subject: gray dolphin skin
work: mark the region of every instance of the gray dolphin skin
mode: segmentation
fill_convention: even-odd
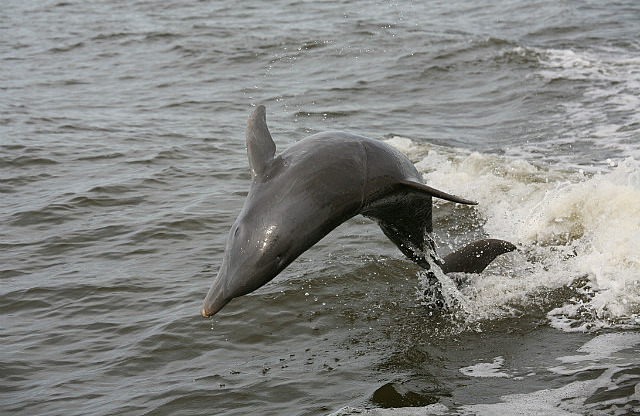
[[[343,222],[359,214],[376,221],[386,236],[409,258],[426,269],[430,268],[430,257],[447,272],[479,273],[499,255],[516,249],[512,244],[501,240],[479,240],[445,257],[443,264],[437,261],[432,241],[429,235],[432,231],[432,196],[461,204],[477,204],[471,201],[437,190],[422,183],[422,177],[406,156],[383,142],[352,134],[340,132],[326,132],[313,135],[293,145],[279,155],[275,155],[276,148],[266,124],[266,111],[264,106],[257,106],[249,117],[246,132],[246,144],[252,176],[252,183],[244,205],[230,232],[219,272],[205,299],[200,313],[204,318],[214,315],[232,299],[249,293],[268,283],[293,261]]]

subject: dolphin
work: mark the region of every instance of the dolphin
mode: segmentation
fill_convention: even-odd
[[[267,126],[265,106],[257,106],[250,115],[246,130],[246,144],[252,179],[251,186],[243,207],[230,231],[219,272],[204,301],[200,314],[206,318],[215,314],[234,298],[250,293],[269,282],[298,257],[343,222],[359,214],[376,221],[386,236],[409,258],[427,270],[434,261],[445,273],[458,272],[479,273],[499,255],[514,250],[515,246],[505,241],[491,239],[475,242],[445,257],[443,261],[437,258],[433,241],[430,236],[432,229],[432,197],[473,206],[478,203],[433,188],[423,183],[421,175],[405,155],[383,142],[344,132],[323,132],[303,139],[276,156],[276,147]]]

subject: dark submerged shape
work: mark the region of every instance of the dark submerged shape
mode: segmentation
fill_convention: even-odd
[[[252,174],[252,183],[246,201],[230,232],[220,270],[204,301],[201,314],[205,318],[216,313],[233,298],[250,293],[270,281],[299,256],[339,225],[359,213],[378,222],[383,231],[405,255],[423,267],[430,268],[429,257],[435,260],[432,241],[428,235],[432,230],[432,196],[462,204],[476,203],[435,189],[423,184],[421,176],[406,156],[385,143],[357,135],[340,132],[329,132],[313,135],[291,146],[278,156],[274,156],[276,148],[267,127],[265,106],[257,106],[250,116],[246,131],[248,156]],[[480,240],[447,256],[441,266],[445,272],[462,272],[479,273],[498,255],[515,249],[514,245],[501,240]]]

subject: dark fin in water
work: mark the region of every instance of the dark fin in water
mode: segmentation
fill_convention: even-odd
[[[469,244],[444,257],[441,267],[444,273],[460,272],[469,273],[480,273],[499,255],[516,250],[516,246],[504,240],[492,239],[482,239]]]
[[[262,175],[271,164],[275,155],[276,147],[271,136],[266,123],[266,110],[264,106],[260,105],[254,109],[249,118],[246,130],[246,143],[248,156],[253,178]]]

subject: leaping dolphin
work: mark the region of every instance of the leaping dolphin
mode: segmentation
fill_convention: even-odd
[[[472,201],[455,196],[425,185],[418,171],[405,155],[383,142],[344,132],[326,132],[313,135],[293,145],[276,157],[276,148],[266,124],[266,111],[264,106],[257,106],[251,114],[246,129],[246,144],[252,176],[252,183],[244,205],[230,232],[219,272],[205,299],[201,312],[202,317],[209,317],[216,313],[232,299],[252,292],[270,281],[299,256],[338,226],[358,213],[376,221],[386,236],[409,258],[424,268],[430,269],[430,258],[441,266],[445,273],[456,272],[479,273],[499,255],[516,249],[512,244],[501,240],[479,240],[445,257],[442,263],[435,255],[433,243],[429,235],[432,231],[432,196],[461,204],[478,204]]]

